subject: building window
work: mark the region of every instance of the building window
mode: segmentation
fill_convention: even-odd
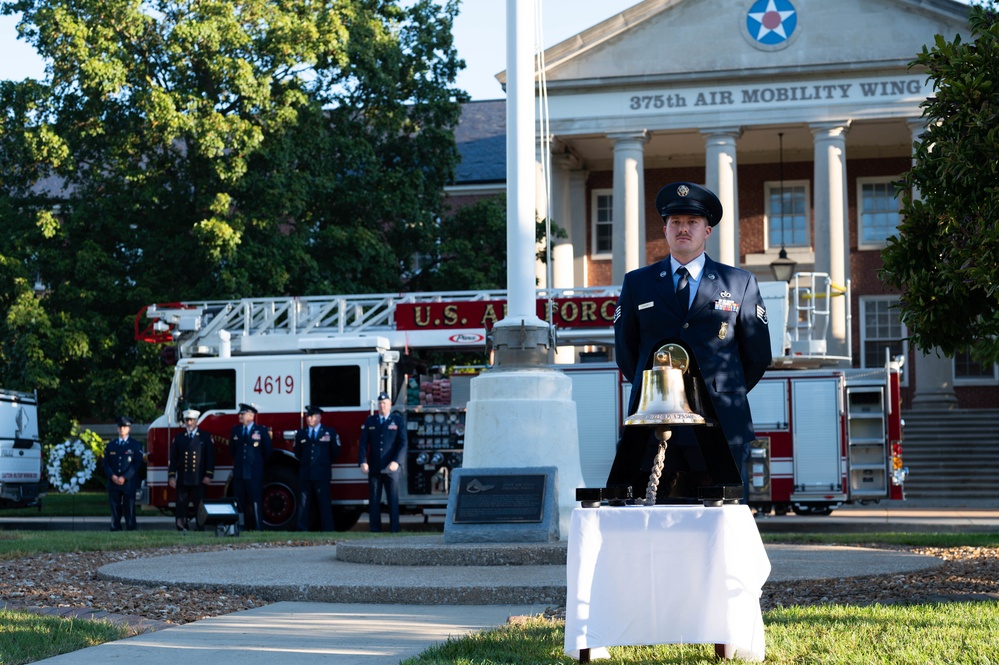
[[[880,248],[885,246],[887,238],[895,234],[899,223],[899,204],[891,178],[858,178],[858,188],[860,203],[858,226],[858,247]]]
[[[594,257],[607,258],[612,254],[613,228],[613,190],[593,190],[592,195],[592,249],[591,253]]]
[[[962,352],[956,353],[953,361],[955,382],[965,384],[994,384],[999,382],[999,375],[996,364],[982,364],[975,361],[966,347]]]
[[[886,349],[891,358],[907,355],[906,329],[900,319],[899,298],[895,296],[868,297],[860,299],[861,319],[861,366],[869,368],[884,367],[886,360]]]
[[[769,182],[765,184],[766,192],[767,246],[774,249],[782,247],[810,247],[809,224],[808,226],[810,205],[808,198],[808,181],[785,181],[782,187],[780,182]]]

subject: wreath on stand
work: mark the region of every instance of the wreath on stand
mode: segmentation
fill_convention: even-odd
[[[49,453],[46,468],[49,484],[62,493],[76,494],[92,476],[96,468],[96,459],[94,454],[80,439],[57,444]]]

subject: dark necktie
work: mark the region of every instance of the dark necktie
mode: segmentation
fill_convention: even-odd
[[[675,271],[679,278],[677,285],[677,296],[682,314],[686,317],[689,307],[689,299],[690,291],[688,277],[689,273],[685,267],[682,266]]]

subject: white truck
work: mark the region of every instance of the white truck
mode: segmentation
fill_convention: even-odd
[[[0,508],[40,507],[47,485],[42,472],[42,451],[39,435],[36,394],[0,389]]]

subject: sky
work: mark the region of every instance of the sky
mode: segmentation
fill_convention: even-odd
[[[466,69],[458,76],[457,85],[468,92],[474,100],[499,99],[506,97],[495,75],[506,68],[505,45],[506,0],[463,0],[460,13],[455,22],[455,41],[459,56],[466,61]],[[542,22],[545,48],[558,43],[636,4],[640,0],[541,0]],[[41,78],[44,73],[44,64],[29,45],[17,39],[16,20],[8,16],[0,16],[0,79]]]

